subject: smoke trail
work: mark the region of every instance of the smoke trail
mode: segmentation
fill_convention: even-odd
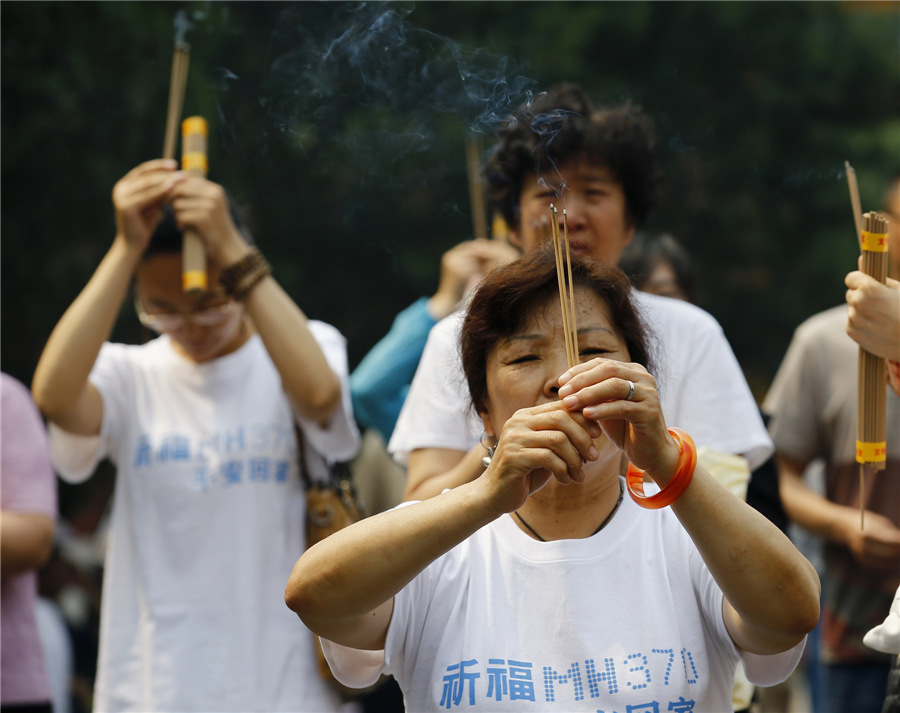
[[[183,8],[176,13],[173,23],[175,30],[175,44],[186,42],[186,36],[188,31],[193,28],[194,25],[188,17],[187,13]]]
[[[517,105],[529,99],[533,80],[519,74],[509,58],[496,56],[418,27],[408,20],[415,6],[408,3],[324,3],[288,8],[280,18],[275,45],[288,48],[275,56],[261,102],[272,122],[288,141],[305,152],[333,139],[352,154],[356,162],[386,168],[415,153],[427,152],[448,121],[457,121],[474,133],[492,134],[498,123]]]

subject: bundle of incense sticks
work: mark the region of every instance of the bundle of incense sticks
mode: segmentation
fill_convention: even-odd
[[[485,198],[479,174],[481,147],[478,138],[474,136],[470,136],[467,141],[467,169],[473,224],[473,234],[475,238],[488,238],[487,214],[485,204]]]
[[[176,42],[173,57],[168,108],[163,153],[163,158],[170,159],[175,158],[175,146],[177,138],[178,128],[180,123],[188,71],[190,46],[183,42]]]
[[[204,117],[194,116],[185,119],[182,125],[182,170],[192,174],[206,176],[208,168],[207,145],[208,125]],[[189,229],[184,231],[182,253],[183,263],[182,280],[184,292],[205,291],[208,287],[208,279],[206,267],[206,258],[201,238],[193,231]]]
[[[579,363],[579,351],[575,318],[575,300],[572,273],[566,211],[563,209],[563,229],[561,234],[558,217],[558,209],[551,203],[550,208],[551,215],[550,226],[556,262],[566,352],[568,367],[571,368]]]
[[[172,65],[168,108],[163,153],[163,158],[172,159],[175,155],[175,148],[182,111],[188,73],[190,46],[186,43],[180,41],[175,43]],[[201,117],[191,117],[182,124],[183,143],[182,148],[182,170],[206,176],[207,162],[206,140],[208,129],[205,120]],[[182,282],[184,291],[199,291],[206,290],[208,285],[205,254],[201,240],[197,234],[189,230],[184,233],[182,253],[183,257],[183,267]]]
[[[860,527],[864,527],[864,488],[866,470],[873,473],[886,467],[886,391],[884,358],[875,356],[860,346],[858,364],[858,389],[857,404],[858,412],[856,461],[860,464]],[[888,262],[888,220],[877,213],[869,212],[862,216],[862,229],[860,235],[862,250],[862,271],[882,283],[886,281]]]

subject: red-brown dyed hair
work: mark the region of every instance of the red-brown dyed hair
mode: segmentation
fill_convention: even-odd
[[[469,305],[463,324],[460,344],[463,368],[474,407],[478,413],[484,412],[487,401],[487,363],[489,355],[500,341],[520,331],[533,310],[549,296],[559,294],[555,259],[551,245],[545,244],[515,261],[490,271],[481,282]],[[617,267],[603,265],[593,260],[572,256],[573,283],[594,292],[608,307],[613,327],[625,343],[632,361],[651,370],[647,332],[633,301],[631,284],[625,274]]]

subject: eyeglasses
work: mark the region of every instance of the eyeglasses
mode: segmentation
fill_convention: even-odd
[[[189,313],[162,313],[150,314],[145,311],[140,301],[135,298],[135,309],[140,322],[148,328],[159,333],[169,333],[179,331],[191,323],[201,327],[215,327],[225,322],[238,307],[237,302],[230,300],[223,304],[214,306]]]

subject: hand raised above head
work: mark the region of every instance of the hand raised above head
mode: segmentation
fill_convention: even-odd
[[[207,251],[212,260],[221,266],[229,265],[242,257],[247,251],[247,242],[235,224],[232,217],[226,192],[222,186],[202,176],[182,173],[179,180],[171,187],[171,202],[178,227],[183,230],[190,228],[196,232],[204,242]]]
[[[440,281],[437,291],[429,301],[429,307],[433,316],[439,319],[449,314],[457,308],[467,288],[492,267],[510,262],[520,255],[518,250],[506,242],[480,238],[462,242],[447,250],[442,256]]]
[[[118,237],[125,240],[129,245],[143,251],[149,243],[150,238],[160,219],[163,207],[168,199],[169,192],[177,175],[178,162],[170,159],[155,159],[141,164],[131,170],[115,184],[112,193]]]

